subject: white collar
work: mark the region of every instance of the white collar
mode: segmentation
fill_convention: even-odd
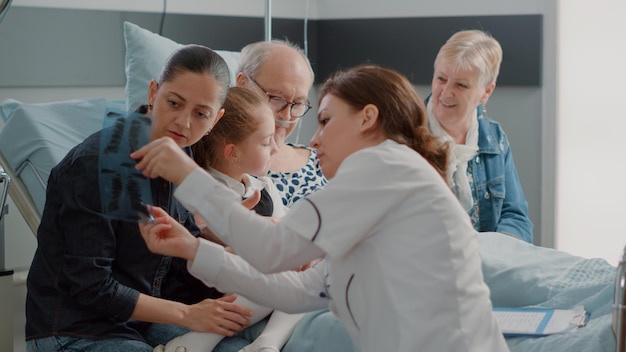
[[[244,174],[241,181],[237,180],[226,174],[216,169],[209,167],[207,171],[215,178],[244,198],[250,197],[257,189],[261,190],[266,186],[265,182],[254,177],[248,174]]]

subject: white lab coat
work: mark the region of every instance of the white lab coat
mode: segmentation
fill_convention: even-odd
[[[488,288],[483,280],[476,234],[467,215],[444,181],[420,154],[405,146],[389,140],[379,145],[356,152],[344,160],[333,179],[322,189],[296,204],[278,225],[257,216],[240,205],[238,198],[216,181],[209,182],[213,187],[205,187],[211,177],[202,171],[193,171],[178,188],[175,195],[186,207],[202,216],[210,228],[253,266],[265,273],[284,271],[324,255],[326,261],[302,273],[293,272],[264,276],[240,258],[224,253],[222,249],[205,242],[201,246],[189,270],[210,285],[229,292],[241,292],[262,304],[290,312],[318,309],[328,302],[332,311],[347,327],[358,351],[476,351],[509,351],[492,314]],[[328,276],[323,268],[328,263]]]

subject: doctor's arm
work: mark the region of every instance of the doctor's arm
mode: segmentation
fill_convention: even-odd
[[[177,188],[174,195],[186,208],[202,217],[206,224],[216,235],[239,255],[264,274],[289,270],[325,256],[325,252],[311,240],[317,227],[317,222],[312,226],[291,226],[289,220],[294,214],[307,215],[315,210],[306,204],[291,209],[287,216],[277,223],[265,217],[260,216],[242,206],[237,195],[203,170],[198,168],[192,171]],[[313,212],[311,218],[316,217]]]
[[[144,224],[140,225],[141,232],[150,250],[161,254],[180,257],[187,259],[190,273],[202,280],[207,286],[215,287],[224,292],[244,293],[248,298],[258,303],[288,312],[300,312],[322,308],[327,306],[327,301],[324,294],[325,290],[325,276],[323,272],[324,261],[307,270],[301,272],[289,271],[268,275],[262,274],[239,256],[230,254],[221,246],[205,240],[193,237],[185,228],[173,219],[163,210],[159,208],[151,208],[156,220],[154,224]]]
[[[297,313],[320,309],[328,306],[328,300],[325,293],[325,276],[323,268],[327,264],[323,260],[313,267],[301,272],[287,271],[271,274],[262,274],[239,256],[228,253],[223,247],[202,239],[199,244],[196,260],[188,262],[189,271],[208,286],[215,287],[224,292],[231,292],[245,295],[249,299],[259,304],[277,309],[289,313]]]

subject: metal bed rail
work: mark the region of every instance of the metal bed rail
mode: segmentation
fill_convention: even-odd
[[[8,193],[11,197],[14,204],[33,233],[36,237],[41,215],[35,203],[22,180],[11,167],[1,150],[0,152],[0,169],[10,177],[11,187],[8,187]],[[28,167],[32,169],[39,182],[45,187],[45,183],[34,167],[29,161],[25,161],[19,168],[20,173]]]
[[[5,208],[9,185],[11,179],[1,166],[0,167],[0,182],[2,183],[3,187],[2,194],[1,192],[0,199],[0,207],[1,205],[0,212],[0,219],[1,221],[3,217],[5,212],[4,210]]]
[[[0,183],[2,186],[2,192],[0,195],[0,272],[5,272],[5,247],[4,224],[4,215],[8,212],[7,197],[9,186],[11,179],[9,175],[5,172],[1,165],[0,168]]]
[[[13,351],[13,286],[13,270],[6,269],[5,256],[4,215],[8,214],[8,206],[6,203],[9,184],[11,179],[0,165],[0,182],[3,188],[0,198],[0,297],[2,297],[2,302],[0,305],[0,351]]]
[[[626,247],[625,247],[616,271],[613,312],[613,329],[616,339],[616,352],[626,352]]]

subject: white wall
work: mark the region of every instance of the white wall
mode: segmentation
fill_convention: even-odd
[[[182,14],[206,14],[227,16],[232,15],[240,16],[261,17],[265,16],[266,0],[177,0],[167,2],[167,12]],[[13,6],[78,9],[103,10],[154,12],[160,13],[163,9],[163,0],[110,0],[106,1],[98,0],[13,0]],[[310,18],[315,18],[317,14],[317,1],[299,0],[272,0],[271,5],[271,11],[272,17],[291,18],[304,18],[307,10]]]
[[[366,18],[389,17],[427,17],[450,16],[485,15],[533,14],[543,13],[543,6],[544,0],[529,0],[525,1],[513,0],[476,0],[472,1],[460,0],[415,1],[399,0],[389,0],[385,1],[375,0],[316,0],[320,18]]]
[[[626,44],[624,37],[623,21],[626,17],[626,3],[622,0],[563,0],[557,2],[557,56],[558,60],[556,105],[558,138],[557,143],[557,218],[556,248],[585,256],[602,257],[613,263],[619,258],[626,242],[626,227],[623,222],[626,215],[626,140],[624,136],[626,121],[624,110],[626,71]]]
[[[546,0],[544,8],[543,39],[542,87],[543,91],[542,101],[541,170],[541,219],[540,230],[542,234],[551,234],[551,236],[543,236],[542,241],[543,246],[554,248],[556,231],[556,184],[557,180],[556,165],[556,76],[557,58],[556,51],[556,15],[557,11],[556,0]]]
[[[316,19],[347,18],[402,17],[468,16],[472,15],[543,14],[545,0],[478,0],[474,1],[456,0],[421,1],[391,0],[384,1],[376,0],[270,0],[272,16],[284,18],[303,18],[308,12],[308,17]],[[167,2],[167,11],[173,13],[225,15],[251,16],[256,17],[265,15],[266,0],[177,0]],[[106,1],[96,0],[14,0],[13,6],[107,10],[161,12],[163,7],[163,1],[157,0],[110,0]]]

